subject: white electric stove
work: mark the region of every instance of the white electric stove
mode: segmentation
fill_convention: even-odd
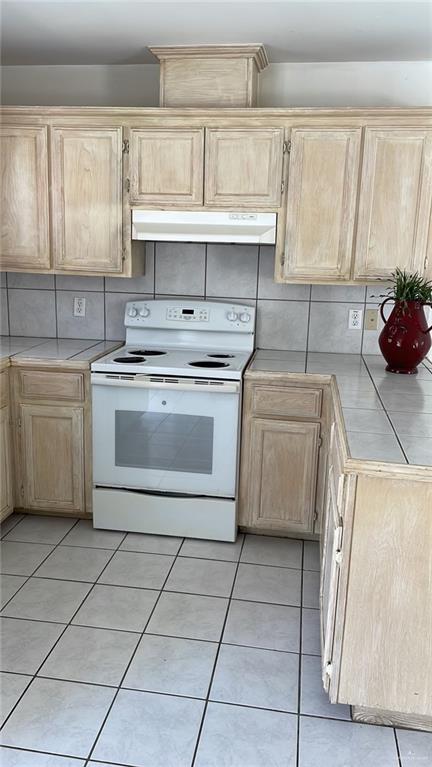
[[[224,540],[235,540],[239,432],[242,375],[254,348],[255,309],[244,305],[201,301],[154,300],[129,302],[125,310],[126,340],[125,346],[92,363],[93,431],[93,517],[95,527]]]

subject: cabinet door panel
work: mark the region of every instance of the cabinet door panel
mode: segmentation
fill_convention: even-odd
[[[122,273],[122,128],[66,128],[54,127],[52,133],[53,214],[54,264],[56,269],[70,271]]]
[[[265,207],[276,208],[280,205],[282,173],[283,129],[240,129],[236,130],[214,129],[207,129],[206,134],[205,201],[205,205],[258,208]]]
[[[74,512],[84,510],[83,408],[74,408],[23,404],[21,408],[21,427],[22,437],[21,446],[23,466],[24,506],[28,508],[62,510]]]
[[[1,268],[15,270],[25,269],[34,271],[50,268],[48,172],[47,131],[46,126],[34,127],[21,127],[1,126]]]
[[[0,409],[0,520],[4,519],[13,509],[12,478],[11,445],[10,420],[10,409],[8,405]]]
[[[340,570],[338,558],[342,541],[342,528],[338,511],[333,468],[330,466],[327,490],[327,499],[324,528],[324,535],[320,590],[320,605],[322,648],[322,675],[324,687],[328,691],[330,683],[330,677],[328,673],[328,666],[332,661],[336,614],[336,610]]]
[[[202,205],[203,197],[204,129],[190,130],[143,130],[133,129],[130,134],[131,172],[131,189],[130,198],[131,204],[140,205]]]
[[[253,418],[250,424],[250,453],[251,459],[250,470],[250,504],[251,524],[258,528],[312,531],[314,514],[320,425],[315,423],[306,423]]]
[[[365,142],[361,186],[354,276],[358,279],[373,279],[389,277],[396,267],[413,271],[423,271],[426,256],[432,194],[432,130],[400,129],[389,130],[370,128],[365,130]]]
[[[292,129],[287,204],[287,222],[285,256],[282,276],[287,279],[331,281],[346,280],[350,278],[358,178],[361,129],[300,129]]]

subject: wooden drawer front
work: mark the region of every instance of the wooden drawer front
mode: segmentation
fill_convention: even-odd
[[[0,373],[0,407],[3,407],[9,404],[9,374],[8,370],[5,370]]]
[[[20,392],[22,398],[31,399],[56,400],[65,400],[82,401],[84,398],[84,387],[83,374],[79,373],[67,373],[51,371],[47,372],[43,371],[22,371],[20,374]]]
[[[294,417],[308,417],[319,418],[321,414],[322,394],[322,390],[318,389],[294,387],[283,387],[257,386],[253,388],[252,401],[252,409],[254,414]]]

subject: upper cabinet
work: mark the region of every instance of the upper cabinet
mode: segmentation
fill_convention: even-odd
[[[53,213],[53,243],[54,265],[56,269],[67,271],[118,273],[122,272],[122,225],[122,128],[85,128],[53,127],[52,132],[52,163],[53,185],[52,199]]]
[[[2,125],[1,133],[1,268],[12,270],[24,269],[33,270],[46,270],[50,268],[48,166],[48,129],[44,126],[16,126]]]
[[[205,205],[226,207],[275,208],[279,207],[281,198],[283,143],[284,133],[283,129],[227,129],[209,128],[206,132],[205,201]]]
[[[281,278],[290,281],[311,281],[316,280],[334,282],[350,279],[357,192],[361,133],[361,128],[338,129],[332,128],[326,129],[294,128],[291,133],[291,146],[287,202],[287,220],[285,254],[282,265]]]
[[[432,195],[432,130],[403,128],[393,129],[366,128],[359,208],[355,266],[354,275],[356,279],[373,279],[389,277],[396,267],[422,272],[425,267]]]
[[[147,129],[149,130],[131,129],[130,134],[131,174],[130,202],[134,205],[184,205],[188,206],[203,205],[204,139],[204,129],[182,130]]]

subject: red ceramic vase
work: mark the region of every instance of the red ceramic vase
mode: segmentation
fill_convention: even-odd
[[[427,326],[424,306],[432,306],[431,304],[414,301],[396,301],[388,319],[385,318],[383,309],[386,303],[394,299],[388,298],[380,305],[380,311],[384,326],[379,337],[379,346],[387,364],[386,370],[393,373],[410,374],[417,374],[417,366],[425,357],[431,347],[431,341],[430,332],[432,328]]]

